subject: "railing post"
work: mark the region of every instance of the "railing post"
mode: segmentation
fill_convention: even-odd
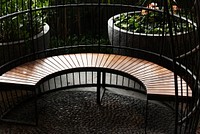
[[[104,72],[102,72],[102,87],[105,88],[106,75],[106,73]]]
[[[148,102],[149,104],[148,100],[148,96],[147,95],[146,104],[145,117],[145,134],[147,134],[147,130],[148,120]]]
[[[100,98],[101,94],[100,96],[101,92],[100,89],[101,91],[101,71],[98,70],[97,73],[97,104],[99,104],[100,106],[101,102],[101,96]]]
[[[171,49],[173,64],[174,79],[175,95],[175,116],[176,114],[175,119],[175,126],[174,133],[178,133],[178,119],[179,111],[178,113],[179,107],[179,103],[178,90],[177,71],[176,57],[175,46],[173,35],[173,28],[172,30],[173,25],[173,21],[174,21],[172,17],[171,17],[169,5],[171,6],[171,2],[167,1],[169,0],[164,0],[164,11],[167,17],[167,22],[169,26],[169,33],[170,37]],[[173,16],[173,11],[172,14]]]
[[[101,104],[101,102],[104,95],[106,89],[105,88],[106,73],[104,72],[98,71],[97,74],[97,102],[100,106]]]
[[[38,100],[37,95],[37,88],[34,88],[34,95],[36,96],[34,96],[35,110],[35,124],[37,127],[38,123],[38,114],[37,109],[38,111],[37,106],[37,98]],[[38,89],[39,89],[39,88],[38,87]]]

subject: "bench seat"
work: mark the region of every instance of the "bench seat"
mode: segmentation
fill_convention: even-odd
[[[5,85],[6,84],[26,85],[31,86],[36,86],[39,81],[43,78],[53,73],[67,69],[92,67],[97,68],[107,68],[115,70],[122,71],[128,74],[133,76],[141,81],[145,85],[147,94],[150,95],[160,95],[173,96],[175,95],[174,76],[173,72],[163,67],[151,62],[141,59],[125,56],[112,54],[90,53],[81,53],[79,54],[69,54],[49,57],[29,62],[16,67],[6,72],[0,76],[0,83]],[[178,80],[179,94],[181,96],[187,96],[192,97],[192,92],[190,88],[185,81],[178,76]],[[182,86],[182,91],[181,89]]]

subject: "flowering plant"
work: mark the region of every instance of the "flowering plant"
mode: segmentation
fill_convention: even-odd
[[[169,26],[167,22],[167,18],[162,11],[162,7],[158,7],[157,4],[158,3],[151,3],[146,7],[150,9],[151,10],[143,9],[141,12],[125,13],[120,14],[120,16],[115,18],[114,20],[114,24],[118,27],[125,30],[136,33],[155,34],[160,34],[164,32],[165,34],[169,34]],[[185,32],[189,30],[187,29],[192,29],[192,26],[188,21],[184,20],[184,21],[177,17],[176,16],[174,20],[173,18],[173,24],[172,31],[181,32]],[[181,10],[175,5],[173,6],[172,6],[174,14],[178,12],[178,10]]]

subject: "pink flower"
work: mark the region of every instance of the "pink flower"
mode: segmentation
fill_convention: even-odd
[[[180,11],[180,8],[176,5],[172,5],[172,9],[174,14],[176,14],[179,9]]]
[[[157,7],[157,3],[151,2],[153,3],[150,3],[147,7],[151,9],[159,9],[159,7]]]
[[[152,9],[157,9],[158,11],[159,7],[157,7],[157,3],[151,2],[153,3],[151,3],[146,7]],[[143,10],[142,9],[141,14],[144,15],[148,14],[149,11],[145,10]]]

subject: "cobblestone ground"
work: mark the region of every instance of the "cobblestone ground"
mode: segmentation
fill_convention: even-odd
[[[39,122],[38,126],[30,126],[17,124],[7,123],[0,123],[0,134],[141,134],[145,133],[145,115],[146,101],[133,97],[128,96],[124,96],[112,93],[106,92],[102,102],[101,106],[96,104],[96,93],[89,91],[59,91],[47,94],[39,98],[38,103],[38,116]],[[149,112],[148,117],[148,125],[146,130],[148,134],[173,134],[173,122],[174,114],[172,110],[158,103],[150,102],[148,108]],[[14,116],[19,119],[29,121],[33,119],[34,115],[33,109],[34,103],[28,102],[21,107],[15,109],[15,113],[10,113],[8,117],[9,118]]]

